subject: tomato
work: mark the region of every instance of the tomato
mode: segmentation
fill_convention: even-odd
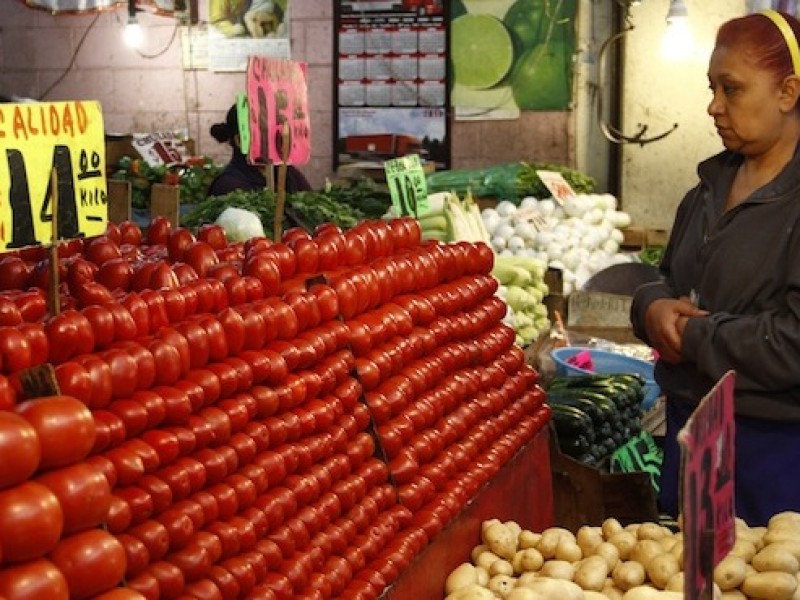
[[[167,552],[169,548],[169,533],[165,526],[161,523],[152,519],[149,519],[132,527],[126,532],[139,540],[145,545],[151,561],[156,561],[161,559]]]
[[[141,244],[142,236],[141,230],[135,222],[127,220],[118,224],[120,239],[118,243],[123,244],[130,244],[138,247]]]
[[[185,579],[181,570],[175,565],[164,560],[160,560],[150,564],[147,569],[146,573],[153,576],[158,583],[159,597],[165,599],[174,599],[179,597],[184,590],[185,586]]]
[[[0,258],[0,290],[22,290],[27,288],[30,275],[32,268],[29,263],[18,256],[7,255]]]
[[[139,592],[127,587],[117,587],[93,597],[93,600],[146,600],[145,596],[140,593]]]
[[[19,372],[32,366],[32,360],[33,356],[31,346],[28,339],[17,326],[0,326],[0,364],[3,370],[7,373]]]
[[[41,447],[36,430],[29,421],[18,414],[3,410],[0,414],[0,488],[6,488],[20,483],[28,479],[38,469],[41,459]]]
[[[213,247],[205,241],[196,241],[189,244],[184,248],[183,261],[193,269],[199,278],[205,278],[213,266],[218,264],[219,260]]]
[[[121,258],[121,254],[119,246],[116,242],[105,236],[98,236],[85,241],[83,254],[87,260],[99,266],[109,260]]]
[[[196,241],[195,237],[189,229],[182,227],[177,227],[170,232],[168,237],[167,244],[168,256],[172,262],[183,260],[186,248],[192,243]]]
[[[171,222],[167,217],[161,216],[156,216],[149,224],[146,231],[146,240],[149,245],[166,245],[169,235],[172,230],[172,226]]]
[[[288,280],[294,275],[297,269],[296,258],[295,254],[287,244],[282,242],[277,242],[272,244],[267,248],[263,250],[262,254],[268,257],[272,257],[276,262],[280,272],[281,280]]]
[[[0,572],[0,596],[7,600],[69,600],[69,591],[66,579],[59,569],[51,561],[44,559],[36,559],[16,565],[4,565]]]
[[[0,492],[0,556],[7,562],[18,562],[42,557],[54,547],[61,536],[63,528],[63,512],[56,496],[48,487],[33,481],[26,481],[13,487]]]
[[[76,463],[69,466],[47,472],[37,477],[35,481],[49,488],[56,496],[63,512],[63,534],[67,535],[85,529],[98,526],[106,520],[111,500],[111,489],[103,473],[88,463]]]
[[[143,596],[147,600],[160,600],[160,594],[159,583],[151,573],[145,571],[137,576],[127,580],[126,583],[127,588],[131,589]]]
[[[263,297],[272,296],[278,294],[280,290],[281,274],[277,259],[266,256],[262,253],[249,255],[245,260],[242,267],[242,274],[248,276],[256,278],[263,285]]]
[[[88,455],[94,445],[95,439],[95,424],[92,414],[86,406],[76,399],[68,396],[52,396],[23,401],[16,408],[17,412],[29,422],[36,431],[41,447],[40,469],[44,469],[67,465],[80,461]]]

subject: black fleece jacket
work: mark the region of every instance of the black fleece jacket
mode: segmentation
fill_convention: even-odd
[[[727,150],[699,164],[699,184],[686,195],[679,206],[661,267],[662,281],[641,286],[635,293],[631,311],[631,319],[635,334],[647,344],[644,316],[649,304],[659,298],[693,297],[700,308],[710,311],[709,316],[690,318],[685,329],[681,352],[685,362],[674,365],[658,360],[655,377],[669,400],[697,404],[723,374],[732,368],[736,373],[735,407],[737,414],[768,420],[800,422],[800,155],[796,152],[794,158],[773,181],[756,191],[740,205],[724,214],[725,199],[743,157]]]

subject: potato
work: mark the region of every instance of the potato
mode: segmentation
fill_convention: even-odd
[[[606,583],[603,588],[602,593],[610,600],[622,600],[623,594],[624,596],[624,591],[619,588],[614,584],[612,580],[607,579]]]
[[[647,539],[658,540],[664,536],[664,531],[661,525],[650,522],[642,523],[636,531],[637,539],[642,540]]]
[[[566,561],[554,560],[550,560],[545,562],[539,572],[540,576],[550,578],[567,580],[572,581],[574,577],[575,569],[572,563]]]
[[[781,571],[792,574],[796,573],[800,569],[800,565],[796,557],[784,547],[778,544],[770,544],[765,546],[753,556],[751,563],[755,569],[761,572],[768,571]]]
[[[455,568],[447,577],[445,581],[445,592],[449,594],[472,584],[478,584],[478,575],[475,566],[465,561]]]
[[[624,591],[643,584],[646,576],[645,568],[639,563],[635,561],[620,561],[612,571],[612,578],[615,586]]]
[[[663,553],[655,556],[645,563],[645,569],[650,579],[657,588],[664,589],[672,576],[681,571],[681,566],[673,555],[667,553]]]
[[[553,527],[544,530],[540,539],[536,546],[536,547],[545,559],[551,559],[555,557],[555,553],[559,543],[564,536],[574,541],[574,537],[572,533],[565,529],[561,528]]]
[[[747,572],[747,563],[742,557],[730,554],[720,561],[714,569],[714,582],[719,586],[722,591],[732,590],[739,587],[744,580]]]
[[[475,567],[476,571],[478,580],[478,584],[485,587],[487,585],[490,578],[488,571],[486,568],[479,566]]]
[[[485,550],[478,556],[474,562],[476,566],[480,566],[488,571],[492,563],[502,558],[489,550]]]
[[[525,572],[520,575],[517,579],[517,587],[526,586],[533,581],[539,578],[538,574],[534,572]]]
[[[609,542],[601,542],[595,549],[593,554],[604,558],[608,566],[609,571],[613,570],[620,561],[620,553],[617,547],[613,544]]]
[[[637,538],[633,533],[625,531],[620,531],[607,538],[607,541],[615,546],[618,549],[620,560],[628,560],[637,542]]]
[[[491,523],[484,528],[482,532],[482,542],[487,545],[490,551],[502,558],[511,559],[514,555],[517,549],[517,539],[518,535],[506,525],[498,521]]]
[[[578,563],[575,569],[573,580],[578,585],[584,590],[600,591],[604,587],[609,570],[608,564],[603,556],[594,555],[584,559]]]
[[[521,526],[517,522],[512,520],[504,521],[504,525],[510,529],[517,539],[522,531],[523,531]]]
[[[539,577],[526,584],[525,587],[538,593],[544,598],[548,600],[583,600],[585,596],[583,590],[574,582],[563,579],[556,579],[545,577]]]
[[[757,551],[755,545],[751,540],[742,538],[737,538],[734,543],[729,555],[739,556],[747,563],[749,563],[755,555]]]
[[[601,526],[601,530],[603,535],[606,540],[610,541],[610,538],[621,531],[623,531],[623,527],[617,519],[613,518],[608,518],[603,521]]]
[[[445,600],[496,600],[496,597],[493,592],[484,587],[477,584],[471,584],[471,585],[446,596]]]
[[[800,528],[800,513],[793,511],[783,511],[774,514],[769,520],[767,526],[769,530],[775,527],[775,526],[788,525]]]
[[[608,600],[607,596],[601,592],[589,590],[584,590],[584,596],[585,600]]]
[[[788,551],[800,561],[800,533],[797,539],[790,539],[782,540],[774,542],[770,545],[774,546],[778,546]]]
[[[602,529],[594,526],[585,525],[580,527],[576,533],[576,542],[581,549],[584,556],[589,556],[598,545],[604,541],[602,531]]]
[[[663,553],[660,544],[654,540],[644,539],[636,542],[631,553],[630,558],[639,562],[647,569],[648,563],[656,556]]]
[[[556,547],[554,558],[558,560],[564,560],[570,562],[575,562],[579,560],[583,557],[583,552],[578,544],[564,535],[559,541]]]
[[[539,571],[543,564],[544,560],[540,552],[534,548],[527,548],[522,550],[518,550],[513,558],[511,563],[515,573],[519,574],[532,571],[535,572]]]
[[[740,589],[746,596],[766,600],[790,600],[797,588],[798,584],[797,580],[794,575],[789,574],[782,571],[764,571],[747,576],[741,586]]]
[[[670,548],[669,553],[673,555],[680,564],[683,564],[683,552],[684,546],[683,539],[682,537],[677,540],[675,544]]]
[[[720,600],[748,600],[746,595],[737,589],[731,590],[723,591],[720,596]]]
[[[664,589],[668,591],[672,591],[683,592],[684,588],[685,573],[681,571],[672,576],[667,583]]]
[[[484,552],[489,550],[485,544],[479,544],[474,547],[471,552],[470,557],[473,563],[477,563],[478,557]]]
[[[637,586],[625,592],[623,596],[623,600],[683,600],[683,593],[681,592],[665,591],[656,589],[649,586]]]
[[[658,541],[664,551],[668,552],[677,544],[682,540],[674,535],[666,535],[656,541]]]
[[[546,600],[543,596],[533,590],[529,589],[525,587],[515,587],[505,598],[505,600]]]
[[[514,570],[511,563],[504,559],[499,559],[491,564],[489,567],[488,572],[491,578],[497,575],[501,575],[514,576]]]
[[[521,549],[534,548],[541,538],[541,534],[527,530],[523,530],[518,537],[518,548]]]
[[[514,578],[507,575],[498,574],[492,577],[487,585],[487,589],[499,596],[499,597],[504,598],[516,587],[516,581]]]

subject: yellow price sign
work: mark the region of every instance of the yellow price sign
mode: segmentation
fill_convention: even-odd
[[[104,128],[100,104],[94,101],[72,101],[68,102],[0,104],[0,250],[52,241],[52,204],[51,173],[55,168],[58,198],[58,239],[100,235],[105,231],[107,220],[107,195]]]

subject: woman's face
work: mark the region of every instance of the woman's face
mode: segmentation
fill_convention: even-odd
[[[775,81],[773,74],[757,68],[742,50],[723,46],[715,48],[710,60],[708,76],[713,97],[708,107],[708,113],[712,116],[719,135],[726,148],[747,155],[758,155],[772,147],[780,135],[783,126],[782,97],[780,83]]]

